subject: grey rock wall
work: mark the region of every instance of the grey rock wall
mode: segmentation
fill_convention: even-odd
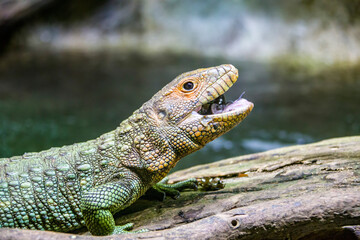
[[[339,62],[358,62],[360,55],[360,30],[357,17],[360,9],[360,1],[321,0],[317,1],[307,0],[298,1],[272,0],[230,0],[226,1],[208,0],[201,1],[183,0],[151,0],[123,1],[109,0],[86,18],[80,21],[65,25],[61,22],[42,22],[27,28],[21,33],[22,42],[30,48],[95,51],[102,50],[114,50],[124,53],[133,52],[150,55],[176,53],[215,57],[222,57],[239,60],[264,61],[280,57],[294,57],[330,63]]]

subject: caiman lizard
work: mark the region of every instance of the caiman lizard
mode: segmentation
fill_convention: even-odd
[[[200,149],[207,143],[215,139],[240,123],[252,110],[254,104],[241,97],[233,102],[226,102],[223,95],[237,80],[239,71],[233,66],[228,64],[214,67],[200,69],[181,74],[168,84],[119,125],[115,130],[104,134],[94,140],[23,155],[0,159],[0,227],[7,228],[35,229],[67,232],[86,226],[93,235],[106,235],[127,232],[133,225],[115,226],[113,214],[129,206],[151,187],[176,195],[178,189],[194,184],[194,179],[171,185],[161,181],[180,159],[189,154]]]

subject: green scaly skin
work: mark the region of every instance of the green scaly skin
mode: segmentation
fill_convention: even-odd
[[[126,232],[132,227],[132,223],[121,226],[115,226],[113,214],[129,206],[148,190],[152,185],[157,190],[167,192],[175,198],[181,188],[194,186],[195,179],[173,186],[160,182],[181,158],[201,148],[208,143],[231,129],[243,120],[253,108],[253,104],[243,99],[230,110],[204,115],[197,113],[204,104],[208,104],[228,90],[237,79],[237,69],[231,65],[223,65],[215,67],[200,69],[180,75],[166,86],[114,130],[90,141],[34,153],[26,153],[21,156],[0,159],[0,227],[48,230],[66,232],[86,226],[93,235],[106,235]]]

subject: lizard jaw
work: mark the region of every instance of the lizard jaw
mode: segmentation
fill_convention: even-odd
[[[196,143],[202,146],[227,132],[236,126],[246,118],[252,110],[254,106],[254,104],[245,99],[241,98],[232,103],[224,108],[224,110],[220,112],[204,115],[202,115],[193,110],[181,124],[181,128],[189,134],[190,138]]]

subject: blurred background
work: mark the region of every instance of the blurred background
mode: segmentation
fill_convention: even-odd
[[[74,143],[91,139],[113,129],[167,83],[183,72],[230,62],[239,69],[239,80],[226,95],[227,99],[236,99],[244,90],[246,98],[255,104],[254,110],[238,127],[180,162],[175,169],[216,161],[224,158],[291,145],[309,143],[328,138],[360,134],[360,0],[232,0],[224,1],[210,0],[202,1],[180,0],[87,0],[0,0],[0,158]]]

